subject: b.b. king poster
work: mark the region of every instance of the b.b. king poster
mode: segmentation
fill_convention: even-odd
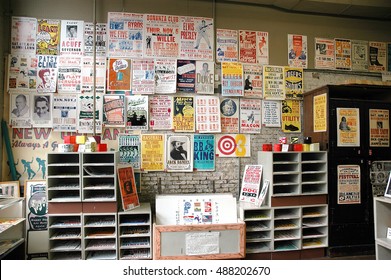
[[[211,134],[195,134],[194,137],[194,163],[193,163],[195,171],[215,171],[215,136]]]

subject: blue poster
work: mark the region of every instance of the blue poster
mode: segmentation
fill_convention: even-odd
[[[194,158],[193,165],[195,171],[215,171],[215,135],[195,134],[194,137]]]

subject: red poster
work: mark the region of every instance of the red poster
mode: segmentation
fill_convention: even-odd
[[[133,209],[134,208],[140,206],[137,192],[134,174],[133,168],[131,167],[122,167],[124,168],[119,168],[117,169],[118,177],[118,183],[121,194],[122,203],[123,209],[124,211]]]

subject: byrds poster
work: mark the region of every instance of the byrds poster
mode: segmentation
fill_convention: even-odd
[[[194,97],[192,96],[176,96],[173,100],[173,129],[177,132],[195,132],[195,118]]]
[[[167,151],[166,160],[167,158],[166,165],[166,170],[169,172],[179,172],[177,171],[186,172],[193,172],[193,162],[192,135],[176,134],[174,135],[167,135],[166,142],[166,153]]]
[[[135,179],[134,172],[132,167],[118,167],[117,170],[118,178],[118,182],[121,194],[122,206],[124,211],[130,210],[136,207],[140,206],[137,191]]]
[[[215,136],[211,134],[205,135],[207,134],[195,134],[194,137],[194,160],[193,164],[194,166],[194,170],[199,171],[215,171]]]
[[[138,58],[142,57],[143,53],[143,42],[144,44],[143,31],[144,23],[143,18],[143,14],[130,13],[116,12],[108,12],[108,57],[125,57]]]
[[[164,171],[165,167],[165,134],[141,134],[141,149],[142,153],[141,158],[141,169],[145,171]]]

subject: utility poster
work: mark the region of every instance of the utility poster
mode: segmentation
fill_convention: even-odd
[[[281,107],[282,115],[282,128],[283,132],[288,133],[293,133],[291,132],[300,133],[301,131],[301,102],[297,100],[283,100],[282,103],[282,109]]]

